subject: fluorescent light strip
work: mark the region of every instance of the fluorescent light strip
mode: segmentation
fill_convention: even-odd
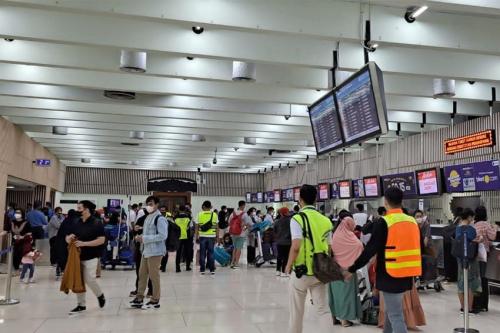
[[[415,12],[410,15],[411,18],[416,19],[418,17],[428,9],[428,6],[421,6],[423,7],[418,8]]]

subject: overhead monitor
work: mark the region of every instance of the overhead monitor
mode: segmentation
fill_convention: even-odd
[[[311,106],[309,110],[310,119],[317,153],[319,155],[326,153],[342,146],[343,142],[340,125],[335,102],[333,92],[330,92]]]
[[[348,199],[352,197],[352,184],[351,180],[341,180],[343,181],[339,181],[338,186],[339,184],[339,198],[342,199]]]
[[[263,201],[264,203],[268,203],[269,202],[268,199],[268,192],[264,192],[263,195]]]
[[[385,175],[381,177],[382,188],[384,192],[391,187],[396,187],[400,188],[403,192],[405,198],[410,198],[415,197],[417,193],[416,188],[415,172],[407,172],[405,173],[393,174],[389,175]]]
[[[266,193],[268,193],[268,200],[265,202],[272,203],[274,202],[274,191],[270,191]]]
[[[251,193],[251,198],[250,202],[253,203],[257,203],[257,193]]]
[[[287,201],[292,202],[290,201],[294,201],[294,195],[293,188],[290,188],[286,190],[286,193]]]
[[[371,176],[363,178],[365,195],[366,198],[375,198],[380,197],[381,193],[380,192],[380,180],[378,176]]]
[[[331,184],[331,191],[330,196],[332,199],[336,199],[339,198],[339,189],[338,182],[335,182]]]
[[[274,202],[281,202],[281,190],[277,189],[275,190],[274,191]]]
[[[357,179],[352,181],[353,185],[353,197],[356,198],[364,198],[365,196],[364,186],[363,179]]]
[[[296,187],[294,188],[293,189],[293,194],[294,200],[295,202],[299,202],[300,196],[300,191],[301,187]]]
[[[257,203],[262,203],[264,202],[263,193],[264,192],[257,192]]]
[[[369,62],[362,69],[355,73],[334,90],[341,127],[345,145],[350,145],[361,142],[366,139],[387,133],[388,129],[386,105],[382,72],[378,66],[373,62]]]
[[[330,197],[330,184],[326,183],[321,183],[323,184],[318,184],[318,197],[320,201],[324,201],[329,199]]]
[[[442,194],[441,193],[441,185],[440,168],[430,168],[416,171],[417,181],[417,186],[418,196],[438,195]]]
[[[251,201],[251,193],[249,192],[246,193],[246,197],[245,201],[248,203],[252,202]]]

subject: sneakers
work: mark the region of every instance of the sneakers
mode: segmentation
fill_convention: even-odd
[[[186,271],[191,271],[193,270],[189,267],[186,267]]]
[[[280,271],[276,271],[275,275],[278,277],[282,276],[281,275],[281,272]]]
[[[97,297],[100,309],[101,307],[102,309],[105,305],[106,301],[103,293],[102,295],[101,295],[98,297]]]
[[[141,309],[143,306],[143,300],[141,300],[136,297],[137,298],[134,298],[131,302],[130,300],[130,304],[131,308]]]
[[[281,276],[283,278],[289,278],[290,277],[289,274],[285,273],[281,273],[280,277]]]
[[[81,306],[79,305],[74,308],[74,309],[69,312],[70,315],[73,315],[81,313],[86,310],[86,307],[85,306]]]
[[[150,309],[159,309],[160,307],[160,306],[159,302],[156,302],[150,301],[141,307],[145,310]]]
[[[211,275],[215,275],[215,271],[211,271],[210,273]]]
[[[202,272],[199,273],[202,275],[202,276],[206,274],[205,273],[204,271]]]
[[[240,266],[236,265],[231,265],[231,267],[230,265],[231,269],[236,269],[234,270],[239,269],[240,269]]]
[[[129,295],[129,297],[135,297],[137,295],[137,291],[133,290],[135,291],[131,291]]]
[[[34,278],[30,278],[32,279],[29,279],[29,283],[32,284],[36,283],[35,279]]]
[[[180,267],[176,268],[176,273],[180,273],[181,271]]]

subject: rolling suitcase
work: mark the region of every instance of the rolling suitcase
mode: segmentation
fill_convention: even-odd
[[[214,250],[214,257],[217,262],[222,266],[227,266],[230,264],[231,260],[231,255],[228,254],[223,247],[217,246]]]

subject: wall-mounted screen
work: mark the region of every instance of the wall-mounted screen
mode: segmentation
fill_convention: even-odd
[[[293,194],[294,200],[295,202],[299,202],[300,196],[300,189],[302,188],[298,187],[294,187],[296,188],[293,188]]]
[[[251,198],[250,202],[253,203],[257,203],[257,193],[251,193]]]
[[[351,145],[362,141],[368,138],[387,133],[388,130],[386,106],[382,72],[374,62],[370,62],[361,69],[355,73],[334,90],[337,104],[337,108],[345,145]]]
[[[352,184],[351,180],[343,180],[338,182],[339,188],[339,198],[344,199],[348,199],[352,197]]]
[[[264,202],[263,193],[264,192],[257,192],[257,203],[262,203]]]
[[[269,203],[273,203],[274,201],[274,191],[269,191],[268,194],[268,200],[267,202]]]
[[[291,202],[294,201],[294,197],[293,188],[290,188],[286,190],[286,195],[287,201]]]
[[[331,189],[330,196],[332,199],[336,199],[339,198],[339,187],[337,182],[333,182],[331,185]]]
[[[365,195],[366,198],[375,198],[380,196],[380,181],[378,176],[372,176],[363,178]]]
[[[353,191],[353,197],[356,198],[363,198],[365,197],[365,193],[363,179],[357,179],[352,181],[353,187],[352,185]]]
[[[500,190],[500,183],[499,160],[492,160],[481,162],[449,166],[444,168],[444,174],[447,192],[451,193],[454,192],[482,191]]]
[[[382,188],[384,192],[391,187],[396,187],[400,188],[403,192],[405,198],[411,198],[415,196],[417,192],[416,191],[416,187],[415,172],[405,172],[407,173],[402,173],[389,175],[385,175],[381,177]]]
[[[277,189],[278,190],[274,190],[274,202],[281,202],[281,190]]]
[[[309,114],[314,138],[317,152],[318,155],[326,153],[334,149],[341,147],[343,144],[342,136],[335,102],[333,92],[330,92],[315,103],[309,108]]]
[[[245,200],[247,203],[251,202],[251,194],[252,193],[248,192],[247,191]]]
[[[416,171],[417,181],[417,187],[418,195],[422,196],[431,195],[441,195],[441,185],[440,168],[430,168],[428,169],[420,170]]]
[[[330,184],[326,183],[324,183],[318,185],[318,197],[320,201],[328,200],[330,196]]]

